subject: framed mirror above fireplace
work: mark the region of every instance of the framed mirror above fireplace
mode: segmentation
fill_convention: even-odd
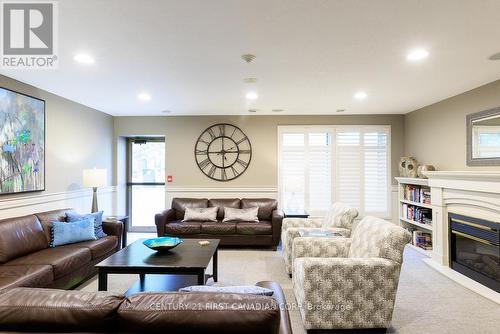
[[[467,115],[467,166],[500,166],[500,107]]]

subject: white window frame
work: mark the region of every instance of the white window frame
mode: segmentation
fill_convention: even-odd
[[[386,157],[387,173],[387,212],[364,212],[364,194],[360,197],[362,208],[357,208],[360,212],[360,216],[371,215],[386,219],[390,219],[392,210],[391,208],[392,204],[391,191],[392,184],[391,180],[392,176],[391,152],[392,148],[391,133],[391,125],[331,125],[327,126],[323,125],[288,125],[286,126],[278,126],[277,137],[277,144],[278,160],[277,164],[278,186],[278,194],[280,209],[282,207],[284,191],[282,182],[281,161],[282,133],[293,133],[326,132],[330,133],[331,139],[331,155],[332,159],[331,168],[332,168],[331,175],[331,189],[332,203],[336,201],[337,196],[336,181],[338,177],[336,169],[336,136],[338,131],[362,131],[362,133],[374,131],[375,132],[385,132],[387,136],[387,153]],[[312,216],[324,216],[327,212],[307,212]],[[305,197],[309,199],[309,188],[306,183],[305,190]],[[361,186],[364,190],[364,177],[361,175]],[[308,166],[305,166],[306,174]],[[308,210],[307,205],[306,199],[306,210]]]

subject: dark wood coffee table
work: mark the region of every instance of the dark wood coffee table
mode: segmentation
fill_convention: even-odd
[[[197,276],[197,285],[204,285],[209,277],[213,278],[214,282],[217,282],[217,263],[219,239],[185,239],[184,242],[168,252],[161,253],[150,249],[142,243],[144,239],[140,239],[124,248],[96,265],[98,272],[98,291],[107,291],[108,274],[139,274],[141,291],[146,291],[150,290],[146,286],[146,274],[181,275],[184,277],[190,277]],[[213,275],[206,275],[205,272],[209,263],[213,257]],[[203,240],[208,240],[210,244],[202,247],[198,242]],[[182,284],[179,280],[179,278],[175,278],[177,285]],[[192,280],[187,280],[189,286]]]

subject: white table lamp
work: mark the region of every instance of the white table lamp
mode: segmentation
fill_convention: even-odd
[[[107,185],[107,169],[99,169],[93,168],[95,169],[89,169],[83,170],[83,187],[93,187],[93,193],[92,212],[98,212],[97,195],[97,188],[102,187]]]

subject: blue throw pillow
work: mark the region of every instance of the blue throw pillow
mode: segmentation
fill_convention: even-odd
[[[85,219],[80,221],[74,222],[61,222],[57,221],[52,223],[51,230],[51,240],[50,247],[56,247],[61,245],[74,243],[91,240],[96,240],[94,224],[94,219]]]
[[[66,213],[67,221],[70,222],[81,221],[81,220],[90,218],[94,220],[95,232],[96,237],[98,238],[102,238],[108,236],[104,232],[102,227],[102,223],[103,211],[87,214],[79,214],[74,212],[70,212]]]

